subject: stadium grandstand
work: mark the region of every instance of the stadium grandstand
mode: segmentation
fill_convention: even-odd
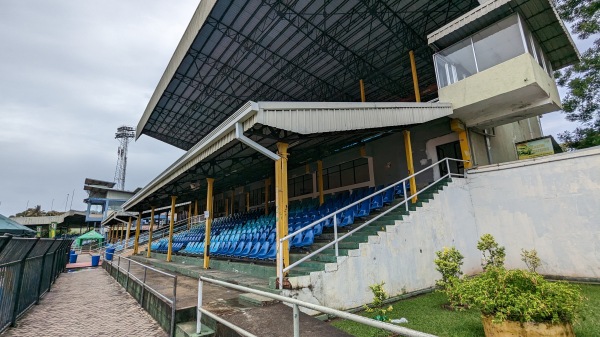
[[[492,184],[476,189],[468,176],[485,177],[488,169],[513,165],[520,157],[515,144],[542,138],[541,115],[562,108],[553,72],[579,61],[579,53],[550,0],[430,1],[299,1],[210,0],[201,1],[137,125],[136,139],[144,135],[188,151],[122,205],[124,213],[106,221],[111,243],[133,247],[133,259],[187,275],[193,266],[215,271],[249,275],[261,280],[251,286],[338,309],[358,308],[372,300],[367,286],[384,281],[392,296],[435,286],[434,251],[453,244],[467,252],[467,273],[477,272],[480,261],[472,248],[479,231],[489,231],[474,208],[477,201],[497,200],[481,193],[512,193]],[[159,236],[152,236],[157,216],[164,214],[168,222]],[[123,223],[128,236],[134,219],[136,223],[134,237],[123,237]],[[142,219],[148,219],[147,233],[143,235]],[[146,259],[141,254],[142,244],[147,243]]]

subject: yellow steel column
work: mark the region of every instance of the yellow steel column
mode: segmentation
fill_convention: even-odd
[[[139,250],[139,241],[141,222],[142,213],[141,210],[138,214],[138,218],[136,224],[135,238],[134,245],[134,250],[133,255],[138,254]]]
[[[123,240],[125,230],[125,226],[122,224],[121,223],[120,230],[120,236],[119,241],[122,242]]]
[[[175,208],[177,196],[171,196],[171,203],[170,220],[170,224],[168,242],[167,258],[166,260],[167,262],[171,262],[172,254],[173,234],[174,228],[174,222]]]
[[[271,181],[270,178],[267,178],[265,181],[265,215],[268,215],[268,211],[269,193]]]
[[[416,102],[421,102],[419,86],[417,72],[414,54],[415,53],[411,50],[409,53],[410,60],[412,73],[413,83],[415,94],[415,98]]]
[[[189,229],[191,228],[192,212],[192,203],[190,202],[188,209],[188,224],[187,228]]]
[[[462,159],[468,162],[464,162],[464,169],[468,169],[472,167],[472,161],[470,148],[467,135],[466,128],[463,122],[458,119],[451,119],[451,130],[458,134],[461,151]],[[441,159],[443,158],[438,158]]]
[[[206,220],[205,231],[204,252],[203,263],[204,269],[209,269],[210,263],[210,257],[208,253],[210,248],[210,239],[211,227],[213,216],[213,190],[214,178],[207,178],[207,204],[206,209],[208,212],[208,217]]]
[[[198,200],[195,200],[194,213],[194,217],[196,217],[195,221],[197,222],[198,220],[197,221],[198,213]]]
[[[366,102],[366,98],[364,84],[363,78],[359,80],[360,92],[361,98],[361,102]]]
[[[317,184],[319,195],[319,205],[323,205],[324,203],[324,197],[323,170],[323,164],[322,160],[318,160],[317,163]]]
[[[408,170],[408,175],[410,176],[414,174],[414,166],[412,153],[412,149],[410,135],[410,131],[404,130],[403,132],[405,145],[405,149],[406,159]],[[410,181],[410,194],[413,195],[417,193],[416,186],[416,182],[415,177],[411,177],[409,181]],[[417,201],[417,197],[415,195],[412,199],[413,204]]]
[[[246,192],[246,212],[249,212],[250,210],[250,193],[248,192]]]
[[[125,234],[125,248],[122,249],[127,249],[127,248],[129,245],[129,237],[131,234],[131,226],[132,220],[131,222],[131,217],[129,217],[129,222],[127,224],[127,232]]]
[[[155,211],[155,207],[153,206],[151,206],[151,213],[150,217],[149,234],[148,239],[147,254],[147,258],[150,258],[151,256],[151,250],[152,238],[154,222]]]
[[[288,235],[288,189],[287,168],[288,152],[287,154],[288,144],[286,143],[277,142],[278,153],[281,158],[276,161],[275,173],[276,177],[276,217],[277,245],[278,243],[277,249],[278,259],[280,255],[283,257],[283,268],[287,267],[289,264],[289,241],[284,241],[283,252],[280,251],[279,242],[280,239]]]

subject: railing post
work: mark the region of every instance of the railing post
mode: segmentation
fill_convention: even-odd
[[[283,248],[284,246],[282,241],[279,241],[279,248],[281,253],[279,254],[278,255],[278,260],[279,278],[279,289],[283,289]]]
[[[408,203],[408,199],[406,185],[406,180],[404,180],[403,183],[403,193],[405,201],[405,209],[408,213],[409,208]]]
[[[445,160],[447,168],[448,176],[450,178],[452,177],[451,172],[451,170],[449,164],[449,160],[447,156],[445,159]]]
[[[142,286],[140,300],[140,304],[143,308],[144,291],[146,286],[146,282],[147,268],[148,267],[144,266],[144,272]]]
[[[42,285],[43,284],[45,267],[46,267],[45,259],[48,253],[54,244],[56,240],[55,238],[52,243],[51,243],[41,259],[42,263],[40,274],[40,279],[38,284],[37,293],[35,304],[39,304],[40,297]]]
[[[177,277],[175,274],[174,278],[173,289],[173,293],[172,310],[171,323],[170,336],[173,337],[175,336],[176,308],[176,295],[177,281]]]
[[[200,310],[202,306],[202,301],[203,301],[202,297],[203,291],[203,282],[201,278],[202,277],[199,277],[198,282],[197,311],[196,330],[196,334],[200,334],[201,332],[201,318],[202,314]]]
[[[131,260],[127,259],[128,263],[126,278],[126,282],[125,289],[128,293],[128,285],[130,277],[130,270]]]
[[[299,309],[298,304],[293,303],[293,321],[294,337],[300,337],[300,332],[299,313]]]
[[[338,251],[338,243],[337,222],[337,215],[334,214],[333,219],[334,217],[334,231],[335,249],[335,256],[337,257],[339,256]]]
[[[14,304],[12,319],[11,326],[15,327],[17,317],[19,313],[19,308],[21,292],[26,261],[28,256],[37,244],[40,238],[36,238],[34,243],[25,254],[22,259],[19,267],[19,271],[17,275],[17,278],[15,294],[13,298],[15,299]]]

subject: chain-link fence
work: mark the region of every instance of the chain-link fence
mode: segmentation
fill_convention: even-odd
[[[68,258],[69,250],[72,240],[27,238],[21,238],[6,236],[0,236],[0,333],[11,325],[33,305],[39,302],[40,298],[48,291],[56,279],[65,268]]]

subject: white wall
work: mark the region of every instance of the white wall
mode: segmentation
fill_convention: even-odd
[[[469,185],[476,222],[480,232],[488,232],[494,235],[499,243],[507,246],[507,266],[513,268],[524,268],[520,258],[520,248],[530,249],[535,248],[542,260],[543,265],[539,272],[543,274],[576,277],[600,278],[600,148],[597,148],[536,159],[483,167],[469,172]]]
[[[397,221],[395,226],[387,226],[386,231],[369,238],[369,243],[361,244],[359,249],[350,251],[350,256],[338,258],[338,263],[327,264],[325,272],[313,272],[310,276],[290,278],[292,285],[300,289],[284,292],[285,296],[292,296],[306,301],[340,309],[347,309],[357,307],[372,301],[372,295],[368,286],[385,280],[385,290],[393,296],[434,286],[439,276],[433,263],[435,252],[446,246],[454,245],[466,256],[464,267],[465,272],[474,273],[480,269],[480,262],[475,245],[478,236],[466,181],[459,179],[442,191],[444,198],[437,198],[425,204],[416,215],[412,215],[403,221]],[[458,206],[463,212],[453,211]]]
[[[465,257],[463,272],[473,274],[480,271],[480,253],[476,248],[477,238],[486,233],[492,233],[501,245],[506,246],[507,256],[506,266],[510,268],[526,268],[520,257],[521,248],[536,249],[543,263],[540,274],[600,279],[600,147],[593,149],[528,160],[482,167],[469,171],[468,179],[456,179],[432,200],[410,216],[374,236],[369,237],[369,242],[350,252],[349,257],[339,257],[337,263],[327,264],[324,272],[313,272],[310,276],[289,278],[294,290],[285,290],[283,294],[326,306],[342,309],[358,307],[373,300],[368,286],[382,281],[386,283],[385,290],[393,296],[430,287],[441,277],[434,269],[435,252],[446,246],[456,246]]]

